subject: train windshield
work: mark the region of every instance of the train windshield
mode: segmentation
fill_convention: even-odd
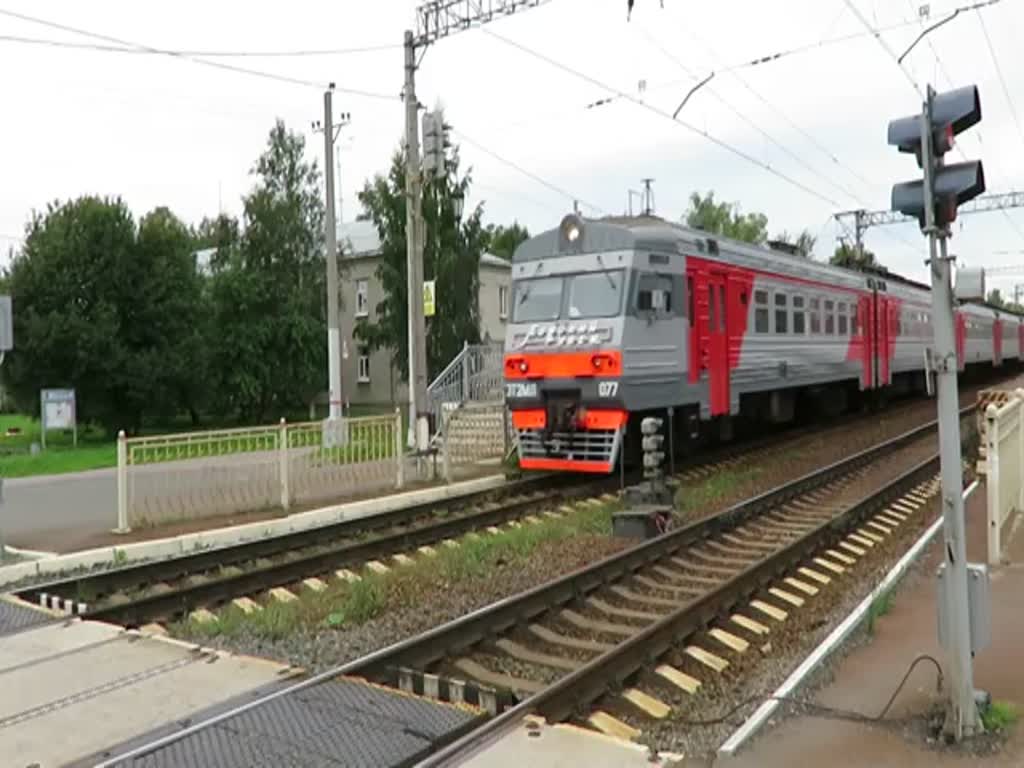
[[[558,319],[561,309],[563,284],[565,280],[561,277],[547,277],[520,281],[516,282],[514,288],[514,321],[519,322],[535,322],[552,321]]]
[[[514,310],[513,317],[515,322],[547,322],[561,319],[563,312],[563,294],[567,287],[566,318],[572,320],[615,316],[620,313],[624,279],[623,269],[579,274],[566,277],[555,276],[516,281],[514,285]]]
[[[619,314],[624,280],[622,270],[609,271],[576,275],[572,277],[569,290],[568,313],[569,319],[584,319],[613,316]]]

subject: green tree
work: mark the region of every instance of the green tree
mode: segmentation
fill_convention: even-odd
[[[428,180],[424,189],[423,210],[427,235],[424,253],[424,278],[436,280],[436,315],[427,321],[427,355],[428,375],[436,375],[459,352],[465,340],[471,343],[479,342],[479,259],[488,242],[487,232],[481,226],[482,206],[460,219],[455,215],[457,197],[466,198],[471,182],[471,173],[459,174],[459,158],[457,147],[448,161],[448,172],[445,178]],[[376,306],[376,323],[361,321],[355,330],[356,336],[370,347],[390,350],[394,368],[405,378],[408,371],[405,160],[402,152],[396,152],[386,177],[378,174],[358,195],[364,210],[362,217],[373,221],[382,240],[382,260],[377,272],[386,297]]]
[[[697,192],[691,193],[690,206],[683,218],[687,226],[710,233],[760,245],[767,241],[767,217],[760,213],[741,213],[738,203],[719,202],[714,199],[714,192],[710,191],[704,196]]]
[[[1004,308],[1008,306],[1007,302],[1002,295],[1001,291],[997,288],[992,288],[987,295],[987,303],[996,307]]]
[[[786,231],[784,231],[775,238],[775,241],[793,246],[800,255],[807,258],[812,258],[817,238],[805,229],[795,236]]]
[[[506,227],[502,225],[488,225],[485,232],[486,240],[486,251],[510,261],[516,248],[529,238],[529,231],[515,220],[512,225]]]
[[[252,171],[259,181],[244,201],[244,230],[235,248],[232,244],[234,230],[227,221],[206,228],[206,232],[220,233],[227,247],[220,249],[210,287],[216,384],[220,411],[237,414],[244,420],[263,421],[273,410],[275,415],[308,402],[322,388],[326,363],[326,306],[323,228],[324,209],[320,195],[320,176],[316,166],[304,160],[304,138],[289,131],[279,119],[270,133],[267,146]]]
[[[857,248],[841,242],[836,248],[830,260],[830,264],[852,269],[863,270],[874,270],[885,269],[877,262],[874,252],[864,248],[860,253]]]
[[[181,407],[188,411],[194,425],[199,423],[199,410],[207,399],[209,358],[207,354],[208,308],[193,256],[193,240],[187,226],[166,208],[160,207],[148,214],[140,221],[136,241],[137,258],[135,266],[146,273],[139,281],[138,299],[140,306],[134,322],[123,329],[125,341],[130,348],[138,349],[137,360],[153,373],[145,388],[152,405],[150,409],[157,419],[165,423],[172,420]]]
[[[23,251],[13,262],[8,280],[16,309],[14,314],[16,349],[2,369],[6,384],[20,410],[37,412],[40,387],[69,386],[76,389],[79,420],[97,422],[112,432],[120,428],[136,432],[147,418],[168,418],[180,407],[190,372],[194,346],[201,340],[190,330],[200,297],[186,227],[166,209],[157,209],[143,219],[137,232],[129,209],[119,200],[84,197],[71,202],[50,204],[45,214],[34,214]]]

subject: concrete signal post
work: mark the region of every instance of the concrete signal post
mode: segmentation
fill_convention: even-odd
[[[892,210],[917,218],[928,241],[932,291],[934,340],[928,362],[936,382],[941,468],[942,510],[944,522],[944,556],[939,611],[944,631],[940,633],[946,649],[950,698],[945,725],[947,735],[958,741],[977,732],[981,728],[976,704],[971,657],[972,627],[969,599],[962,484],[962,462],[960,438],[954,304],[951,280],[951,261],[946,250],[950,224],[955,220],[958,206],[985,192],[982,162],[974,161],[946,165],[942,157],[952,148],[954,136],[981,121],[979,93],[974,85],[938,95],[929,85],[921,113],[889,122],[888,141],[902,152],[915,154],[923,173],[923,179],[897,184],[892,188]]]

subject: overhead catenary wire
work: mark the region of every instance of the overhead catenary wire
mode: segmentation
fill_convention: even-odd
[[[156,50],[125,45],[79,42],[5,34],[0,37],[0,42],[18,43],[28,45],[140,55],[164,55],[197,56],[209,58],[297,58],[327,56],[340,56],[400,50],[403,46],[399,44],[387,44],[341,48],[311,49],[223,50],[164,48]]]
[[[583,73],[548,56],[524,45],[485,28],[480,28],[480,32],[496,39],[510,46],[604,90],[616,94],[620,97],[707,140],[730,153],[763,170],[807,194],[835,207],[839,207],[838,203],[827,195],[776,169],[770,165],[707,131],[678,118],[673,118],[672,114],[587,74]]]
[[[893,49],[885,40],[882,36],[880,31],[874,27],[871,23],[856,6],[853,0],[844,0],[845,4],[861,23],[874,37],[879,44],[894,61],[918,95],[923,99],[924,93],[915,79],[910,73],[902,64],[899,57]]]
[[[322,90],[330,87],[328,83],[320,82],[248,68],[156,47],[96,32],[6,9],[0,8],[0,15],[82,36],[120,45],[209,67],[260,78]],[[336,86],[335,91],[356,96],[394,101],[398,101],[398,94],[391,95],[348,87]]]
[[[452,128],[452,133],[461,137],[463,141],[475,147],[480,151],[501,163],[513,169],[544,187],[570,200],[575,201],[599,213],[606,213],[602,208],[589,202],[567,190],[552,183],[477,141],[459,129]]]
[[[859,200],[858,195],[821,172],[792,150],[765,130],[726,99],[716,90],[712,87],[705,88],[712,96],[741,120],[777,148],[814,176],[853,200]],[[670,52],[645,29],[641,28],[641,32],[665,57],[671,61],[684,72],[696,80],[701,79],[676,56]],[[707,83],[711,76],[707,76],[702,83]]]

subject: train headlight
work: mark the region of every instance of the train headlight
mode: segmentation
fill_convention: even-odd
[[[560,251],[578,252],[582,246],[584,225],[583,219],[578,214],[569,214],[562,221],[560,227]]]

